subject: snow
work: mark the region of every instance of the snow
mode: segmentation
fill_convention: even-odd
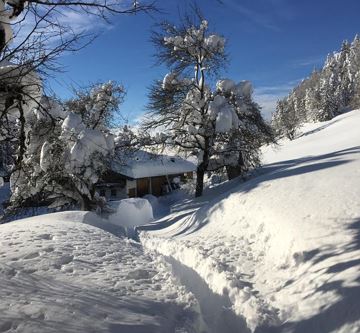
[[[51,152],[51,146],[49,142],[47,141],[46,140],[42,146],[40,156],[40,165],[41,169],[45,172],[51,167],[51,161],[49,161],[48,157]]]
[[[14,64],[6,60],[0,61],[0,76],[1,80],[4,84],[15,85],[21,85],[24,93],[22,98],[23,104],[23,109],[25,117],[29,116],[31,111],[33,111],[39,105],[42,95],[42,83],[40,78],[38,74],[26,67],[26,65],[20,65]],[[8,109],[8,114],[17,117],[19,111],[15,103]],[[5,106],[3,104],[5,100],[3,93],[2,94],[3,96],[0,105],[4,110]],[[3,24],[6,26],[8,24]],[[1,12],[1,6],[0,9]],[[0,18],[1,21],[1,15]]]
[[[172,156],[152,154],[141,150],[135,152],[128,156],[126,156],[126,165],[124,162],[115,160],[112,165],[112,169],[117,172],[130,178],[137,179],[147,177],[152,177],[176,174],[180,174],[196,171],[196,165],[189,161],[176,156]]]
[[[130,198],[121,200],[117,204],[117,208],[115,213],[109,216],[109,222],[122,227],[131,228],[142,225],[146,224],[153,220],[153,211],[151,203],[147,199],[139,198]]]
[[[157,209],[160,203],[159,204],[159,199],[155,196],[150,194],[146,194],[148,195],[143,196],[143,199],[146,199],[151,205],[153,212]],[[174,180],[173,181],[174,183]]]
[[[149,253],[144,253],[139,245],[129,240],[111,234],[94,226],[104,224],[97,216],[91,213],[79,212],[68,212],[41,216],[0,225],[0,300],[0,332],[37,332],[135,332],[160,333],[201,332],[202,323],[198,313],[198,304],[193,295],[177,284],[171,274],[170,267],[162,257],[154,257]]]
[[[211,119],[215,119],[215,131],[218,133],[226,133],[234,129],[238,128],[240,122],[238,117],[234,109],[230,106],[225,97],[220,95],[216,95],[209,105],[209,114]],[[222,80],[222,86],[226,86],[227,84],[226,82],[231,80]]]
[[[77,133],[85,129],[85,125],[84,125],[80,116],[80,115],[70,112],[63,122],[62,125],[62,130],[64,131]]]
[[[235,179],[206,190],[203,197],[195,199],[180,196],[175,204],[172,197],[121,200],[115,214],[104,220],[92,213],[78,212],[57,213],[0,225],[0,331],[19,332],[125,332],[290,333],[354,333],[360,331],[360,201],[360,110],[354,110],[327,122],[304,125],[298,137],[292,141],[282,140],[278,146],[263,147],[264,166],[258,170],[245,183]],[[141,245],[120,236],[123,226],[140,230]],[[166,214],[165,206],[171,204],[171,212]]]
[[[360,136],[359,132],[360,110],[354,110],[327,122],[305,125],[300,136],[294,141],[283,140],[277,147],[264,147],[263,152],[265,164],[251,179],[243,183],[234,180],[209,190],[202,198],[184,201],[174,206],[171,214],[142,228],[141,240],[144,247],[165,256],[185,286],[197,296],[203,317],[211,332],[279,332],[288,333],[317,332],[340,333],[360,331],[360,271],[359,267],[360,245],[359,239],[360,229],[359,219],[360,213]],[[212,310],[208,307],[209,297],[219,296],[218,305],[230,310],[233,316],[220,315],[215,321]],[[207,288],[193,284],[194,279],[201,281]],[[226,329],[230,323],[232,328]]]
[[[108,142],[104,134],[100,131],[95,129],[85,128],[79,133],[77,142],[71,147],[70,153],[72,161],[76,164],[82,165],[84,163],[83,161],[89,160],[91,155],[96,152],[100,152],[106,155],[110,150],[112,146],[109,147]]]
[[[229,107],[231,106],[227,106],[222,108],[222,109],[218,111],[216,119],[216,132],[219,133],[226,133],[230,131],[233,127],[233,110]]]
[[[225,45],[225,40],[223,37],[216,35],[210,35],[209,37],[205,38],[204,42],[205,42],[206,47],[212,50],[223,49]]]
[[[206,36],[206,32],[208,28],[208,23],[205,19],[200,24],[198,29],[193,26],[187,29],[186,33],[182,36],[176,36],[164,37],[164,44],[168,47],[173,49],[173,52],[180,52],[186,50],[190,54],[197,57],[199,53],[199,49],[205,49],[208,53],[223,52],[225,45],[225,40],[223,37],[216,35],[212,35]],[[202,59],[200,60],[204,60],[204,54]]]
[[[172,89],[174,84],[175,86],[178,83],[177,78],[177,77],[176,73],[167,73],[164,78],[163,80],[162,87],[165,90]]]
[[[232,91],[235,87],[235,85],[236,85],[234,81],[229,79],[225,79],[223,80],[219,80],[216,85],[217,89],[218,90],[225,93],[228,92]]]
[[[45,96],[43,96],[40,103],[41,107],[34,109],[34,113],[38,121],[45,120],[49,120],[49,114],[52,118],[57,119],[65,119],[68,115],[66,111],[62,105],[60,103],[53,99],[49,97]]]
[[[250,81],[240,81],[240,82],[236,84],[233,80],[227,79],[222,79],[224,80],[219,80],[216,84],[216,86],[217,90],[223,93],[234,93],[236,96],[241,97],[249,97],[253,94],[253,89],[252,85]]]

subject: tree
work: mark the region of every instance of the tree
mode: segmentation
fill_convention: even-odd
[[[65,102],[65,107],[75,113],[79,115],[86,126],[93,129],[107,129],[119,121],[116,118],[121,116],[119,112],[119,105],[122,104],[125,96],[125,90],[123,86],[112,81],[109,82],[101,84],[94,84],[89,87],[75,90],[74,93],[75,97]]]
[[[45,0],[0,0],[0,127],[3,131],[12,132],[10,136],[17,136],[18,141],[26,136],[20,131],[25,127],[23,123],[27,117],[27,112],[31,112],[33,108],[39,104],[39,100],[46,85],[46,78],[62,69],[57,62],[58,57],[65,52],[73,52],[85,46],[94,39],[95,34],[73,31],[67,22],[63,22],[61,18],[70,12],[79,15],[91,15],[106,21],[116,14],[127,14],[155,10],[154,4],[150,3],[139,4],[137,1],[130,4],[127,4],[120,0],[109,1],[101,0],[83,1],[61,0],[57,1]],[[15,119],[21,123],[16,130],[14,123]],[[9,141],[13,139],[5,136],[2,141]],[[22,147],[23,143],[19,142],[17,146]],[[20,161],[22,151],[18,152]],[[84,31],[88,31],[88,27],[84,27]]]
[[[145,129],[161,128],[163,134],[167,136],[165,140],[166,144],[197,156],[198,160],[195,196],[201,196],[203,192],[205,172],[227,167],[237,169],[239,175],[245,166],[256,154],[257,145],[252,140],[247,140],[246,133],[257,130],[263,125],[258,106],[251,99],[252,88],[250,82],[241,82],[237,83],[228,79],[216,80],[222,67],[226,64],[227,58],[225,51],[225,39],[221,36],[209,32],[208,22],[197,11],[194,20],[186,17],[182,26],[178,27],[166,22],[160,26],[160,32],[154,32],[153,41],[157,49],[157,57],[160,64],[165,64],[170,68],[170,73],[166,74],[163,80],[156,81],[151,87],[149,96],[150,100],[148,107],[150,112],[143,125]],[[228,171],[231,177],[236,173]],[[216,89],[211,87],[216,81]]]
[[[208,22],[197,15],[198,23],[196,27],[188,17],[180,28],[166,22],[161,25],[161,31],[154,34],[152,39],[158,50],[157,56],[160,63],[164,63],[170,67],[171,72],[166,75],[162,83],[158,81],[153,85],[150,94],[149,110],[153,111],[153,116],[149,117],[145,124],[147,128],[163,126],[168,130],[170,137],[174,144],[185,150],[189,150],[198,155],[199,163],[197,170],[196,196],[202,195],[204,175],[208,168],[210,157],[210,151],[213,144],[213,134],[215,130],[214,118],[209,111],[209,106],[212,96],[207,80],[210,76],[216,74],[227,58],[224,51],[225,43],[225,38],[208,32]],[[193,70],[193,78],[189,75]]]
[[[153,3],[140,4],[136,1],[130,4],[120,0],[108,1],[103,0],[83,1],[62,0],[58,1],[44,0],[0,0],[0,142],[2,146],[11,145],[15,154],[13,165],[12,189],[16,192],[16,187],[22,188],[25,184],[21,183],[29,173],[29,158],[28,151],[37,145],[34,140],[30,143],[26,141],[33,136],[32,132],[34,123],[34,109],[48,118],[45,123],[47,130],[52,129],[58,136],[60,132],[58,120],[54,119],[51,108],[41,103],[42,97],[46,88],[46,79],[61,69],[57,61],[58,57],[65,52],[71,52],[76,51],[90,43],[96,36],[91,33],[85,33],[73,31],[67,22],[62,22],[61,17],[71,12],[80,15],[92,15],[99,19],[107,20],[117,14],[127,14],[155,10]],[[95,121],[92,125],[93,130],[97,129],[99,124],[108,122],[110,113],[98,114],[96,109],[92,108],[93,112],[85,122]],[[66,148],[58,146],[53,148],[58,151]],[[24,182],[31,187],[33,182]],[[39,122],[35,127],[42,129]]]
[[[357,35],[351,43],[344,41],[339,52],[334,53],[328,56],[322,69],[313,71],[309,78],[302,81],[298,86],[293,89],[291,93],[278,104],[277,110],[273,118],[273,123],[281,133],[291,137],[294,136],[290,127],[294,128],[300,124],[309,121],[325,121],[329,120],[343,112],[349,108],[360,108],[360,39]]]
[[[350,75],[353,80],[352,90],[353,94],[352,94],[350,102],[350,106],[353,108],[359,108],[360,106],[360,50],[360,38],[357,34],[350,46],[349,63],[349,69]]]
[[[271,126],[266,123],[262,117],[259,105],[252,98],[253,89],[250,81],[242,81],[237,84],[233,81],[228,79],[218,81],[214,100],[220,96],[225,99],[225,103],[222,104],[232,120],[224,130],[217,133],[215,137],[215,144],[210,161],[209,169],[214,170],[225,167],[229,180],[242,175],[251,169],[260,166],[260,147],[266,143],[275,143],[275,138]],[[223,107],[215,111],[211,104],[212,111],[218,115],[225,111]],[[217,127],[221,119],[217,118]]]
[[[299,120],[297,116],[293,102],[290,100],[280,100],[277,104],[276,111],[273,116],[272,121],[273,126],[277,132],[278,135],[284,134],[288,139],[292,140],[295,138],[296,132],[300,124]]]
[[[95,85],[89,90],[81,90],[77,98],[72,99],[63,105],[51,98],[45,98],[41,101],[42,109],[37,109],[29,123],[32,127],[27,130],[26,146],[22,169],[13,173],[11,179],[12,190],[13,194],[11,198],[12,207],[18,207],[30,204],[35,200],[44,202],[53,207],[62,207],[68,205],[80,205],[82,210],[92,210],[102,201],[95,193],[95,185],[107,166],[107,159],[114,149],[114,139],[107,126],[113,111],[118,109],[124,94],[123,87],[113,82],[108,83]]]

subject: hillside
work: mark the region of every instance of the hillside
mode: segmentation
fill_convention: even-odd
[[[302,134],[293,141],[283,140],[278,147],[263,148],[265,164],[251,180],[241,184],[234,181],[211,190],[200,200],[188,200],[174,206],[172,214],[143,229],[141,239],[144,246],[167,257],[180,279],[197,297],[200,303],[205,321],[209,326],[209,332],[247,332],[248,328],[255,332],[331,333],[360,332],[360,272],[359,268],[360,242],[360,111],[356,110],[339,116],[328,122],[304,125],[301,129]],[[229,314],[230,308],[237,316]],[[202,285],[193,281],[201,281]],[[215,308],[209,303],[216,304]]]
[[[360,163],[360,111],[356,110],[339,116],[328,122],[304,125],[298,138],[292,141],[283,140],[277,147],[263,147],[264,166],[247,181],[241,183],[236,179],[207,190],[203,197],[196,199],[184,199],[171,207],[171,213],[147,225],[139,227],[141,244],[124,238],[121,227],[92,213],[68,212],[44,215],[0,225],[0,314],[0,332],[90,332],[243,333],[355,333],[360,331]]]
[[[340,51],[328,55],[322,68],[313,70],[311,74],[300,82],[287,96],[277,102],[276,112],[272,115],[272,123],[277,132],[292,138],[297,128],[302,124],[309,122],[325,121],[330,120],[344,112],[360,107],[360,38],[357,34],[351,44],[347,40],[343,41]]]

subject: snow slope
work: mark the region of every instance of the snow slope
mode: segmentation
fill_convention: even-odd
[[[92,213],[76,212],[65,212],[40,216],[0,225],[0,332],[47,332],[111,332],[138,333],[201,332],[201,321],[198,314],[198,304],[194,297],[175,282],[171,275],[168,265],[161,257],[154,258],[143,252],[140,245],[124,238],[117,237],[94,226],[105,223]]]
[[[294,141],[282,141],[278,147],[267,147],[263,149],[265,163],[255,177],[240,185],[237,180],[217,187],[198,200],[185,201],[176,206],[172,214],[144,228],[140,236],[145,247],[167,257],[175,272],[187,287],[198,297],[209,332],[228,332],[347,333],[360,332],[360,129],[360,109],[339,116],[328,122],[304,125],[300,136]],[[222,297],[222,309],[227,309],[226,319],[222,313],[217,319],[207,307],[210,295]],[[190,276],[203,282],[208,289],[190,283]],[[229,319],[229,308],[234,316]]]

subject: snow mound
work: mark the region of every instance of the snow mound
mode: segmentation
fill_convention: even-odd
[[[153,212],[154,212],[158,209],[159,205],[159,201],[157,197],[153,195],[149,194],[146,195],[142,198],[148,200],[151,205]]]
[[[115,213],[109,216],[109,222],[116,225],[129,228],[143,225],[149,223],[153,218],[153,210],[149,200],[141,198],[130,198],[126,199],[120,200]]]
[[[96,215],[91,213],[77,212],[67,212],[46,215],[0,225],[0,300],[0,331],[36,333],[47,332],[145,332],[152,333],[185,332],[201,332],[201,323],[195,298],[182,287],[177,285],[171,274],[169,265],[161,258],[144,253],[139,245],[124,238],[119,238],[98,228],[80,222],[96,223]]]
[[[185,202],[162,222],[169,224],[181,211],[185,212],[170,227],[141,234],[144,246],[170,257],[195,270],[213,292],[223,296],[228,295],[234,313],[245,318],[248,328],[257,332],[293,332],[327,332],[331,333],[360,332],[360,200],[360,110],[354,110],[327,122],[304,125],[302,133],[295,141],[281,141],[278,147],[265,147],[263,151],[265,164],[253,178],[242,184],[234,182],[216,187],[217,196],[210,193],[203,198]]]

